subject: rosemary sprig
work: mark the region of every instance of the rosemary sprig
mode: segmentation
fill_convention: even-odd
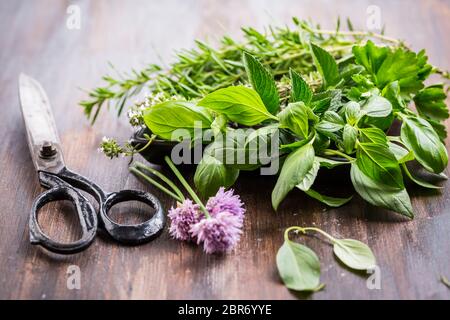
[[[310,40],[325,49],[333,55],[335,59],[339,59],[349,54],[353,45],[364,42],[371,37],[392,45],[405,46],[403,42],[383,35],[361,31],[354,31],[352,24],[348,22],[349,31],[341,31],[339,21],[335,30],[323,30],[309,22],[293,18],[294,27],[279,27],[269,26],[263,33],[251,28],[243,28],[244,40],[240,41],[235,40],[228,36],[223,37],[217,50],[202,41],[196,41],[196,48],[178,52],[176,60],[167,70],[153,63],[140,71],[132,70],[131,74],[118,74],[118,78],[108,76],[102,77],[106,84],[89,92],[89,99],[80,103],[89,119],[94,123],[103,105],[109,105],[114,103],[119,116],[129,99],[141,92],[144,87],[152,94],[162,93],[168,99],[171,95],[181,96],[187,99],[199,98],[218,89],[245,82],[246,77],[241,59],[242,52],[245,51],[259,58],[273,73],[276,80],[280,80],[288,74],[290,67],[303,75],[309,75],[306,80],[313,88],[320,85],[319,78],[314,70],[310,52]],[[285,90],[281,90],[281,98],[286,100]]]

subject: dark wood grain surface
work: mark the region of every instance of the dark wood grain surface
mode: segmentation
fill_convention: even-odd
[[[174,49],[191,46],[194,38],[208,39],[213,42],[224,33],[239,35],[240,25],[260,27],[269,23],[288,24],[292,15],[316,20],[326,27],[333,27],[337,15],[352,17],[355,25],[365,27],[367,7],[372,4],[378,5],[389,35],[405,39],[415,49],[426,48],[433,64],[449,69],[450,0],[411,1],[405,0],[383,1],[333,1],[329,0],[287,1],[105,1],[1,0],[0,5],[0,149],[0,298],[43,299],[102,299],[107,298],[194,299],[219,298],[280,299],[305,298],[283,288],[278,276],[275,264],[275,255],[282,242],[282,229],[292,225],[315,225],[338,236],[355,238],[369,243],[377,257],[381,272],[381,290],[369,290],[366,286],[367,275],[353,273],[336,263],[329,245],[312,238],[301,238],[321,257],[322,279],[327,288],[309,297],[315,299],[450,298],[450,290],[438,281],[441,275],[450,275],[450,184],[446,183],[441,192],[431,192],[412,187],[413,205],[418,216],[412,221],[406,221],[391,213],[369,206],[357,197],[349,204],[339,209],[329,209],[296,191],[292,192],[277,214],[271,210],[270,193],[274,183],[274,178],[247,176],[241,178],[235,187],[247,205],[247,216],[244,235],[236,251],[224,257],[206,255],[197,247],[170,239],[166,231],[154,242],[136,247],[120,246],[101,236],[86,252],[67,257],[55,256],[29,244],[28,216],[33,199],[42,191],[34,171],[26,142],[24,126],[19,109],[17,79],[22,71],[38,79],[46,89],[52,103],[68,166],[111,190],[134,188],[154,191],[168,208],[173,204],[171,200],[139,181],[128,172],[127,159],[110,161],[96,151],[103,134],[126,140],[131,133],[125,119],[118,119],[113,112],[103,114],[95,126],[91,127],[77,104],[86,94],[78,88],[88,88],[100,84],[99,77],[108,71],[107,61],[113,62],[119,70],[128,70],[149,62],[170,61]],[[71,208],[65,204],[45,206],[41,219],[49,233],[67,241],[77,236]],[[337,173],[322,178],[323,190],[331,194],[344,195],[351,191],[348,182]],[[66,29],[66,9],[72,3],[81,7],[81,30]],[[81,290],[69,290],[66,285],[67,267],[75,264],[81,269]],[[136,207],[134,218],[140,213]]]

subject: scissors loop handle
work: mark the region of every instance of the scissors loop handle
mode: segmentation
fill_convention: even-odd
[[[29,223],[30,235],[30,240],[32,244],[38,244],[53,252],[63,254],[71,254],[79,252],[85,249],[91,245],[95,237],[97,228],[97,216],[95,210],[87,198],[83,196],[80,192],[68,185],[62,185],[61,181],[57,181],[58,177],[48,177],[55,180],[55,187],[46,191],[36,198],[33,204]],[[38,212],[47,203],[61,200],[69,200],[75,206],[81,228],[82,234],[81,238],[76,241],[69,243],[62,243],[53,240],[44,233],[40,227],[38,221]]]

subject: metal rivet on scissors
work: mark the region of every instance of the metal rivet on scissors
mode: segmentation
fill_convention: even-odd
[[[64,254],[76,253],[85,249],[94,241],[98,225],[106,230],[111,237],[119,242],[127,244],[140,244],[156,238],[162,230],[165,224],[165,216],[160,202],[156,197],[149,193],[133,190],[123,190],[118,192],[108,193],[104,191],[97,185],[86,178],[69,170],[65,165],[55,123],[49,102],[46,94],[39,83],[28,76],[21,74],[19,81],[19,92],[22,112],[27,132],[27,138],[33,162],[38,174],[41,185],[49,189],[37,197],[32,206],[29,224],[31,243],[40,245],[53,252]],[[73,243],[62,243],[49,238],[42,230],[38,222],[38,212],[46,203],[60,200],[69,200],[75,205],[82,231],[82,237]],[[152,218],[142,223],[133,225],[124,225],[115,222],[108,216],[108,212],[113,205],[132,200],[142,202],[154,208],[155,212]],[[93,196],[99,204],[99,210],[98,215],[89,200],[77,189],[87,192]]]

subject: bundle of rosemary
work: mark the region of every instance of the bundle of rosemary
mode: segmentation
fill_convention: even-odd
[[[448,163],[447,152],[443,143],[446,136],[445,126],[441,123],[449,116],[445,102],[446,92],[442,83],[425,87],[424,82],[433,72],[448,78],[448,74],[429,65],[424,51],[413,53],[403,42],[378,34],[354,31],[349,21],[349,31],[340,31],[339,22],[335,31],[322,30],[309,23],[294,19],[295,28],[270,28],[264,35],[252,29],[244,29],[246,42],[237,42],[227,37],[223,39],[221,48],[215,49],[197,41],[198,48],[180,53],[176,62],[166,71],[154,65],[126,80],[117,80],[105,76],[109,86],[93,90],[90,101],[82,102],[86,113],[95,121],[103,103],[115,100],[119,114],[129,98],[146,86],[151,93],[146,99],[129,110],[130,123],[145,126],[157,138],[164,140],[181,140],[174,132],[183,128],[192,136],[196,128],[212,136],[212,141],[206,148],[195,174],[194,181],[199,192],[205,197],[214,193],[222,186],[229,187],[236,181],[241,170],[254,170],[281,158],[282,165],[277,182],[272,193],[272,203],[275,210],[292,189],[298,188],[310,196],[331,206],[341,206],[352,198],[341,199],[322,195],[312,188],[319,169],[345,165],[351,166],[351,179],[357,193],[371,204],[389,209],[412,218],[413,212],[404,181],[404,176],[425,188],[439,188],[413,174],[407,164],[415,160],[425,171],[441,176]],[[112,139],[102,143],[102,148],[110,158],[128,150],[119,146]],[[276,136],[277,152],[261,156],[262,142],[274,141]],[[387,133],[395,121],[401,122],[401,135],[396,137]],[[369,38],[377,39],[387,45],[375,45]],[[226,158],[230,152],[235,161],[231,163]],[[239,130],[248,127],[256,128],[252,132]],[[413,101],[416,111],[411,109]]]

